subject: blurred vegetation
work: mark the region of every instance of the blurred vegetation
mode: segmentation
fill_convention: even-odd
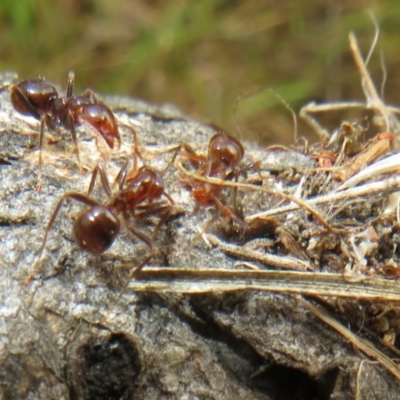
[[[77,90],[89,87],[101,93],[127,94],[155,103],[172,102],[192,116],[206,122],[214,122],[235,133],[262,139],[266,142],[291,143],[293,135],[293,126],[290,114],[267,88],[272,87],[296,110],[309,101],[330,101],[363,99],[359,76],[348,47],[348,31],[355,31],[365,55],[374,37],[374,28],[366,9],[373,10],[381,29],[380,39],[369,67],[378,87],[383,77],[379,52],[383,50],[389,83],[386,87],[386,100],[396,103],[400,87],[400,77],[395,76],[400,64],[398,48],[398,26],[400,14],[400,3],[387,0],[377,1],[357,0],[349,1],[321,0],[298,1],[192,0],[167,1],[153,0],[1,0],[0,5],[0,70],[16,70],[22,78],[43,76],[52,81],[64,83],[68,69],[76,70]]]

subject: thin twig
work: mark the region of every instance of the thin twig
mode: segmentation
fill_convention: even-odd
[[[270,194],[295,203],[300,207],[305,209],[311,213],[327,230],[336,235],[340,235],[342,232],[332,227],[331,227],[324,217],[316,210],[312,208],[309,204],[303,200],[287,194],[277,189],[267,188],[262,187],[249,184],[241,183],[230,181],[223,180],[211,177],[205,177],[200,175],[196,173],[191,172],[184,168],[182,164],[175,160],[175,165],[181,172],[190,177],[196,180],[211,183],[216,185],[240,188],[254,191],[258,191]]]
[[[229,244],[222,241],[215,236],[208,233],[207,237],[211,244],[218,247],[227,254],[247,260],[259,262],[269,267],[275,268],[304,271],[305,270],[312,270],[314,269],[310,263],[288,256],[279,256],[259,251],[252,250],[245,247]]]
[[[398,121],[390,111],[379,96],[379,95],[373,83],[365,64],[360,51],[357,40],[354,34],[352,31],[349,35],[350,46],[353,54],[354,59],[359,70],[362,80],[363,86],[367,100],[367,103],[381,114],[385,121],[386,125],[386,130],[390,132],[398,133],[400,130],[400,125]]]
[[[379,36],[379,26],[374,15],[371,12],[371,18],[375,28],[375,35],[365,62],[362,56],[354,32],[349,34],[350,47],[356,64],[360,73],[362,86],[367,103],[354,101],[322,104],[310,103],[303,107],[300,111],[299,115],[322,137],[330,137],[329,132],[310,114],[314,113],[327,112],[337,110],[347,110],[355,108],[367,109],[371,109],[381,115],[385,121],[387,131],[392,132],[396,134],[400,132],[400,123],[392,113],[399,113],[399,108],[394,106],[385,105],[382,99],[380,98],[366,66],[369,61]],[[384,68],[384,81],[386,80]]]
[[[369,15],[374,26],[375,30],[375,32],[374,37],[367,56],[365,61],[365,65],[367,66],[371,58],[377,43],[378,39],[379,39],[380,29],[378,22],[374,13],[370,10],[366,11]]]

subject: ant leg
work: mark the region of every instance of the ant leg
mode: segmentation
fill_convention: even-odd
[[[210,228],[221,216],[237,223],[242,227],[246,225],[243,220],[238,217],[230,210],[225,206],[215,197],[214,201],[218,209],[218,213],[211,218],[211,219],[207,221],[199,233],[195,237],[192,241],[190,246],[193,246],[200,238],[203,234],[207,232]]]
[[[1,87],[0,88],[0,93],[4,92],[6,90],[11,88],[9,87],[15,86],[11,84],[7,84]]]
[[[174,163],[176,158],[180,152],[183,146],[182,144],[179,145],[167,151],[172,152],[170,151],[174,152],[174,153],[170,161],[166,167],[161,173],[164,174]]]
[[[130,216],[128,212],[124,210],[123,214],[123,218],[128,229],[131,233],[145,243],[151,249],[153,249],[154,244],[152,240],[145,234],[139,231],[130,224],[129,219],[130,221]]]
[[[235,221],[239,226],[244,227],[246,226],[245,222],[240,218],[236,215],[215,196],[213,196],[213,201],[216,206],[219,212],[214,216],[204,225],[202,229],[196,236],[191,243],[192,246],[197,242],[202,235],[210,229],[210,228],[221,216],[231,221]]]
[[[199,169],[201,165],[205,163],[206,162],[206,158],[204,156],[200,156],[195,152],[191,146],[186,143],[182,143],[182,147],[184,150],[189,161],[195,169]]]
[[[129,160],[124,163],[124,164],[121,168],[117,176],[114,181],[113,186],[113,187],[117,184],[118,184],[119,190],[122,191],[129,169]]]
[[[75,75],[74,71],[70,71],[68,72],[67,85],[66,98],[68,99],[72,97],[73,93],[74,86],[75,80]]]
[[[238,212],[239,208],[238,207],[237,198],[238,192],[238,188],[236,185],[233,189],[233,206],[235,211]],[[240,172],[236,174],[235,175],[235,181],[237,184],[239,176]]]
[[[186,154],[185,154],[187,158],[191,164],[195,169],[199,169],[201,165],[205,163],[206,159],[202,156],[197,155],[193,149],[189,144],[185,143],[182,143],[173,148],[168,150],[168,152],[174,152],[174,153],[170,161],[167,166],[161,173],[165,173],[174,163],[176,159],[176,158],[182,149],[184,150]]]
[[[91,179],[88,190],[87,195],[90,196],[93,191],[97,176],[98,172],[98,170],[100,166],[101,165],[97,164],[92,173]]]
[[[239,225],[243,227],[245,226],[245,225],[244,221],[232,212],[227,206],[223,205],[221,201],[217,198],[215,196],[214,201],[220,213],[220,215],[230,220],[234,221]]]
[[[187,248],[193,247],[196,243],[203,235],[203,234],[207,232],[213,224],[217,221],[220,216],[220,214],[218,213],[215,215],[206,222],[203,226],[201,230],[190,243],[190,244]]]
[[[139,148],[137,134],[136,130],[130,126],[125,124],[119,124],[119,126],[126,129],[132,134],[133,138],[133,153],[135,157],[134,158],[134,164],[133,168],[135,172],[137,169],[137,161],[138,157],[144,164],[143,158],[141,155]],[[120,138],[118,137],[119,145],[120,143]]]
[[[86,89],[83,94],[83,97],[88,97],[93,104],[104,104],[103,100],[98,96],[90,89]]]
[[[128,228],[131,233],[137,237],[152,249],[153,247],[153,241],[146,235],[129,225],[127,225]]]
[[[211,168],[211,163],[208,162],[207,156],[197,154],[189,144],[183,143],[183,148],[186,154],[185,155],[189,162],[191,163],[192,167],[198,170],[206,164],[209,164],[209,168]],[[207,175],[209,172],[208,170]]]
[[[39,142],[39,149],[38,176],[36,191],[40,192],[41,188],[42,180],[42,153],[43,147],[44,133],[46,118],[45,116],[44,118],[42,118],[40,123]]]
[[[43,239],[42,243],[38,251],[38,255],[31,274],[25,279],[24,284],[28,285],[33,278],[37,271],[38,267],[40,264],[40,260],[43,254],[47,240],[49,232],[50,231],[59,212],[64,202],[68,199],[72,199],[83,203],[91,207],[99,205],[97,202],[84,195],[75,192],[71,192],[66,194],[62,196],[58,202],[56,207],[47,225]]]
[[[165,192],[162,194],[166,197],[169,202],[171,206],[171,208],[175,209],[176,207],[175,202],[170,195],[167,195],[169,194]]]
[[[153,240],[155,240],[158,234],[161,227],[167,220],[171,214],[172,210],[171,206],[170,205],[168,206],[164,206],[165,211],[162,217],[158,223],[157,224],[153,232],[152,239]],[[153,211],[156,213],[161,211],[162,209],[161,207],[159,210]]]
[[[36,192],[41,190],[42,178],[42,155],[44,138],[45,128],[47,121],[49,117],[50,116],[46,115],[42,118],[41,119],[40,123],[39,142],[39,164],[38,169],[39,167],[38,176],[38,180],[36,188]]]
[[[135,214],[135,218],[138,219],[146,218],[150,216],[153,216],[157,214],[163,214],[160,220],[157,224],[153,232],[151,240],[155,240],[162,225],[164,224],[171,214],[174,207],[170,204],[161,204],[164,202],[163,201],[147,204],[142,207],[138,206],[137,209],[139,213]]]
[[[161,227],[166,221],[174,210],[176,209],[176,205],[173,199],[165,192],[162,194],[166,197],[170,204],[166,206],[163,206],[167,209],[166,210],[163,216],[157,224],[152,236],[152,239],[155,240]]]
[[[76,123],[73,119],[71,123],[74,127],[80,124],[90,132],[94,138],[96,143],[96,147],[106,163],[110,161],[111,157],[110,151],[110,147],[105,138],[98,129],[89,122],[82,117],[78,116]]]
[[[250,170],[257,170],[259,176],[262,181],[262,177],[260,171],[261,161],[257,161],[248,165],[238,168],[237,168],[232,171],[226,176],[226,180],[229,180],[233,178],[235,182],[238,182],[238,179],[241,174],[245,173]],[[233,189],[233,206],[236,211],[240,209],[239,208],[237,204],[237,198],[238,188],[236,185]]]
[[[78,143],[77,136],[75,128],[75,124],[71,111],[69,111],[68,114],[68,124],[70,127],[70,131],[72,140],[74,145],[74,149],[77,156],[78,164],[80,172],[80,174],[83,174],[82,166],[80,158]]]
[[[99,172],[102,185],[103,188],[109,198],[112,198],[112,193],[110,185],[108,179],[107,175],[102,164],[97,164],[94,170],[93,171],[88,191],[87,195],[90,196],[94,188],[95,183],[96,181],[97,175]]]
[[[132,272],[129,276],[121,291],[120,292],[111,307],[108,315],[110,315],[117,304],[127,289],[129,285],[129,284],[132,280],[155,255],[156,254],[154,250],[152,250],[149,254]]]

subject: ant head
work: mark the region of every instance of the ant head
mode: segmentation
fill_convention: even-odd
[[[74,227],[74,235],[79,246],[84,250],[92,254],[97,255],[101,254],[107,250],[112,245],[120,230],[120,223],[117,217],[106,207],[98,205],[90,208],[82,213],[75,222]]]
[[[23,81],[16,85],[11,85],[11,99],[14,109],[21,114],[33,116],[38,119],[43,115],[49,112],[52,108],[54,101],[58,98],[58,94],[54,86],[47,82],[41,79],[32,79]]]
[[[101,103],[88,104],[86,98],[86,103],[80,98],[72,98],[73,104],[71,101],[71,110],[74,115],[76,120],[82,120],[90,124],[105,140],[110,148],[113,149],[115,139],[120,140],[119,132],[116,120],[111,110],[105,105]]]
[[[244,155],[244,149],[242,145],[238,140],[231,136],[223,132],[219,132],[212,137],[209,143],[208,155],[210,163],[213,165],[223,164],[226,168],[234,168],[242,159]]]

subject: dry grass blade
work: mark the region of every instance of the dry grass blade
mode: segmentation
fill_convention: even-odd
[[[308,199],[307,202],[310,206],[322,205],[345,200],[357,199],[363,196],[373,196],[378,194],[381,195],[392,193],[400,190],[400,177],[390,177],[380,181],[366,184],[358,187],[339,192],[334,192]],[[248,216],[245,220],[249,222],[255,219],[268,217],[279,214],[293,211],[299,208],[299,204],[290,204],[290,205],[278,207]]]
[[[400,369],[391,359],[381,352],[371,343],[367,340],[359,337],[346,328],[327,313],[324,309],[309,302],[300,297],[299,296],[299,301],[306,307],[316,316],[348,340],[353,346],[361,351],[369,357],[375,360],[385,368],[398,379],[400,379]]]
[[[335,172],[333,172],[333,176],[337,179],[344,181],[348,181],[342,186],[349,187],[354,185],[347,183],[355,179],[354,175],[359,176],[363,176],[366,166],[390,152],[390,141],[383,139],[384,140],[379,140],[372,143],[364,149],[356,156],[352,159],[347,162],[340,168]],[[359,179],[357,182],[368,179],[368,175],[367,177]],[[376,175],[382,172],[377,171]],[[371,166],[374,167],[377,163]]]
[[[360,182],[364,180],[370,179],[378,175],[385,173],[391,173],[398,172],[400,168],[400,159],[399,152],[393,155],[383,159],[363,169],[359,173],[347,180],[344,184],[340,186],[337,190],[342,190],[354,186]],[[383,143],[381,141],[377,143]]]
[[[148,292],[183,293],[187,294],[254,290],[290,294],[315,295],[362,300],[373,300],[387,302],[400,303],[400,286],[398,282],[375,278],[369,278],[353,280],[348,280],[341,274],[290,271],[256,270],[227,270],[223,269],[189,270],[180,268],[148,267],[139,272],[134,280],[129,283],[128,290],[135,292]]]

